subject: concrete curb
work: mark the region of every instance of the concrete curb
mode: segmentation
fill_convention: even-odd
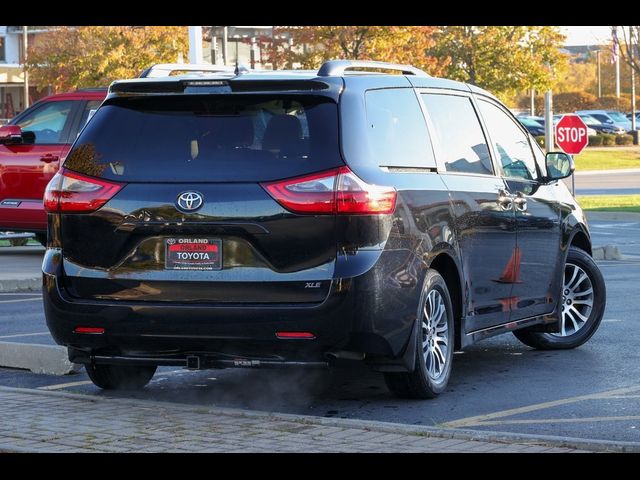
[[[592,256],[594,260],[623,260],[624,258],[619,249],[616,245],[608,245],[600,247],[592,247]]]
[[[0,342],[0,366],[12,368],[25,369],[37,374],[62,375],[79,372],[83,365],[73,363],[68,360],[67,349],[61,346],[18,343],[6,342]]]
[[[446,439],[471,440],[510,444],[517,443],[584,450],[595,452],[631,452],[640,453],[640,443],[541,435],[520,434],[505,432],[442,428],[425,426],[396,424],[377,421],[317,417],[304,415],[288,414],[218,407],[213,408],[193,405],[146,400],[138,400],[86,395],[63,392],[46,391],[9,387],[0,387],[0,391],[14,392],[36,396],[43,396],[78,399],[93,403],[106,402],[115,402],[125,406],[145,406],[159,408],[171,408],[193,413],[288,421],[310,425],[334,426],[346,428],[356,428],[365,430],[416,436],[435,437]]]
[[[0,293],[7,293],[25,291],[40,291],[42,287],[42,276],[27,278],[17,279],[0,279]]]

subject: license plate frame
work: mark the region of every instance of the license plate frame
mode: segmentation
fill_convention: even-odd
[[[165,270],[198,271],[213,271],[222,269],[222,240],[218,238],[204,237],[172,237],[164,239],[165,247]]]

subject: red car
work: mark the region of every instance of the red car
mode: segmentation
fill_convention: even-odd
[[[8,125],[0,126],[0,231],[10,230],[14,231],[33,232],[41,243],[46,243],[47,216],[43,208],[42,199],[45,188],[49,181],[58,170],[82,128],[86,123],[91,110],[96,110],[106,96],[107,89],[86,89],[47,97],[37,102],[11,120]]]

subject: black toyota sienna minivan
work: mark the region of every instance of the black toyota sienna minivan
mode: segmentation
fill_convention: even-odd
[[[494,96],[474,86],[430,76],[413,67],[374,62],[329,61],[317,71],[236,72],[221,68],[219,72],[117,81],[111,85],[108,96],[78,138],[61,170],[48,185],[44,200],[48,215],[48,245],[43,264],[46,320],[56,342],[68,347],[70,361],[84,364],[92,381],[101,388],[140,388],[150,381],[158,365],[204,368],[292,366],[326,368],[338,359],[361,360],[383,374],[389,389],[401,397],[430,398],[444,391],[450,376],[454,351],[496,334],[512,332],[524,343],[538,349],[567,349],[584,344],[599,327],[605,306],[605,284],[591,256],[590,236],[583,213],[561,179],[573,173],[572,159],[563,153],[543,153],[526,130]]]

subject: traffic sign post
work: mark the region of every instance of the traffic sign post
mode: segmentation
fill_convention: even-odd
[[[573,161],[573,156],[578,154],[588,145],[588,127],[578,115],[570,114],[562,117],[555,128],[556,143],[564,153],[570,154]],[[572,175],[572,193],[575,197],[575,172]]]

